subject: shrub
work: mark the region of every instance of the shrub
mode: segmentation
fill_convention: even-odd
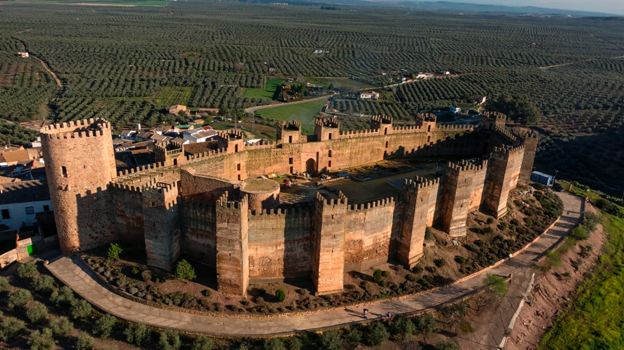
[[[389,334],[385,327],[383,323],[379,322],[373,322],[369,327],[369,334],[372,345],[376,346],[380,346],[388,340]]]
[[[299,350],[301,349],[303,345],[300,339],[296,337],[291,337],[288,343],[288,350]]]
[[[490,226],[488,226],[484,228],[483,231],[484,234],[490,234],[494,231],[493,230]]]
[[[454,261],[460,264],[464,264],[466,262],[466,258],[462,256],[455,256],[454,260],[456,260]]]
[[[494,222],[493,218],[489,218],[486,220],[487,224],[492,224]]]
[[[422,266],[416,265],[418,266],[416,266],[411,270],[416,274],[424,272],[422,271],[424,270]]]
[[[63,317],[53,318],[49,320],[48,325],[52,332],[55,337],[63,337],[67,335],[71,331],[73,327],[73,323],[70,322],[67,317]]]
[[[460,316],[465,316],[469,305],[464,302],[460,302],[460,303],[456,305],[456,309]]]
[[[28,344],[31,350],[49,350],[55,347],[55,342],[53,336],[53,332],[49,328],[45,328],[40,331],[36,330],[31,333],[28,340]]]
[[[451,341],[441,341],[436,345],[435,350],[460,350],[460,348],[455,342]]]
[[[92,350],[95,345],[95,341],[93,337],[89,336],[86,332],[80,332],[77,339],[76,348],[79,350]]]
[[[514,218],[514,219],[511,220],[510,223],[515,226],[518,226],[519,224],[519,220]]]
[[[602,217],[599,215],[589,211],[584,213],[583,224],[588,231],[593,232],[596,228],[596,226],[602,222]]]
[[[527,217],[525,219],[524,217],[524,222],[528,225],[532,224],[533,220],[531,218]]]
[[[392,324],[392,333],[397,336],[397,338],[403,341],[409,341],[411,338],[416,328],[414,324],[411,320],[403,318],[399,318]]]
[[[140,270],[138,267],[134,266],[133,265],[131,272],[131,273],[135,275],[139,274]]]
[[[111,243],[108,250],[108,260],[114,261],[118,261],[119,259],[119,254],[123,251],[121,247],[119,247],[119,245],[115,243]]]
[[[425,237],[423,237],[427,240],[430,240],[432,237],[432,231],[430,227],[426,227],[425,233]]]
[[[479,252],[480,250],[479,246],[478,246],[474,244],[469,244],[465,246],[466,248],[467,249],[474,252]]]
[[[414,274],[411,273],[406,276],[406,280],[413,282],[416,281],[417,278],[418,277]]]
[[[357,344],[361,342],[362,340],[361,334],[355,329],[353,328],[351,328],[346,335],[346,339],[348,343],[353,344]]]
[[[128,343],[134,344],[140,347],[143,344],[151,337],[151,333],[143,323],[139,323],[134,325],[130,325],[125,329],[124,334]]]
[[[19,288],[14,291],[9,293],[8,300],[8,304],[9,308],[21,307],[25,305],[27,301],[31,300],[33,299],[32,295],[28,290]]]
[[[7,278],[2,276],[0,276],[0,293],[8,291],[9,287],[9,283]]]
[[[25,327],[25,323],[17,318],[12,317],[8,317],[0,322],[0,339],[5,342],[12,339],[18,335],[23,331]]]
[[[183,259],[183,260],[179,261],[176,266],[175,275],[176,279],[185,281],[192,280],[196,279],[196,275],[194,270],[190,263]]]
[[[160,332],[160,336],[158,344],[160,350],[177,350],[180,348],[181,344],[180,338],[178,333],[170,329],[168,329],[161,333]]]
[[[263,350],[286,350],[284,345],[282,341],[279,339],[275,338],[270,340],[265,340],[263,346]]]
[[[553,266],[557,267],[561,266],[562,262],[561,255],[560,256],[559,252],[553,252],[549,250],[547,250],[545,255],[549,258],[549,264]]]
[[[439,268],[444,267],[445,265],[445,260],[442,258],[438,259],[436,259],[434,260],[434,264]]]
[[[422,333],[426,334],[430,334],[434,332],[437,328],[437,322],[436,318],[432,315],[427,313],[422,316],[423,317],[418,317],[414,318],[415,329]]]
[[[36,265],[34,261],[30,261],[26,263],[19,266],[17,270],[19,277],[24,278],[30,278],[34,277],[37,273],[37,269]]]
[[[435,273],[437,270],[437,268],[433,266],[426,266],[425,268],[428,272],[433,273]]]
[[[390,271],[383,270],[382,272],[382,276],[385,277],[389,277],[390,275]]]
[[[192,350],[212,350],[214,346],[214,343],[211,338],[203,336],[199,336],[201,337],[196,338],[193,343],[192,346]]]
[[[113,315],[107,314],[98,319],[95,323],[93,329],[93,334],[102,338],[108,338],[111,334],[117,320]]]
[[[504,278],[501,277],[490,273],[487,273],[485,280],[485,284],[488,285],[493,292],[498,295],[502,298],[507,292],[507,286],[506,286]]]
[[[503,231],[504,230],[507,228],[507,224],[505,222],[501,222],[498,226],[499,230]]]
[[[544,189],[544,185],[540,183],[531,183],[531,186],[537,190],[541,190],[540,191]]]
[[[54,288],[54,284],[55,282],[54,278],[48,275],[42,275],[42,276],[38,278],[34,278],[32,282],[32,287],[38,292],[46,292],[50,291]]]
[[[50,297],[50,301],[54,303],[58,307],[71,304],[74,298],[73,292],[68,286],[64,286],[60,288],[53,291]]]
[[[374,282],[378,284],[381,283],[382,279],[382,270],[378,269],[376,269],[373,274],[373,278]]]
[[[92,314],[92,309],[91,305],[85,300],[81,299],[79,300],[75,300],[71,305],[70,310],[70,314],[72,318],[77,319],[82,319],[88,317]]]
[[[284,301],[286,297],[285,293],[282,289],[278,289],[275,294],[276,298],[278,302],[282,302]]]
[[[578,226],[572,230],[571,237],[578,241],[581,240],[587,240],[589,237],[589,232],[584,227],[580,226]]]
[[[319,348],[329,350],[340,350],[342,347],[342,340],[340,336],[337,332],[331,330],[322,333],[319,338],[318,341]]]
[[[40,302],[35,302],[33,307],[29,308],[27,312],[27,316],[30,322],[32,323],[36,323],[41,321],[47,318],[48,314],[48,310],[46,306]]]

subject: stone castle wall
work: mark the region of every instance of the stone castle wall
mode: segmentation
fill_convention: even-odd
[[[158,163],[116,174],[111,162],[110,127],[105,121],[48,127],[42,131],[46,163],[51,179],[50,189],[56,210],[60,241],[65,252],[89,249],[118,239],[145,246],[149,265],[170,269],[181,254],[216,269],[218,288],[228,294],[245,295],[249,282],[311,278],[318,293],[331,293],[342,289],[344,271],[364,268],[395,259],[407,267],[413,267],[422,256],[425,230],[427,226],[439,225],[452,236],[465,236],[467,214],[474,210],[484,210],[498,217],[504,215],[509,191],[529,176],[537,143],[537,135],[529,132],[516,136],[504,130],[504,115],[485,115],[482,130],[456,126],[444,127],[435,124],[435,117],[425,116],[417,127],[395,128],[389,118],[373,117],[371,130],[360,132],[340,132],[337,121],[318,120],[314,138],[300,135],[300,125],[293,123],[278,125],[279,142],[246,146],[239,131],[220,132],[218,143],[221,149],[191,156],[185,155],[181,145],[158,145]],[[344,195],[332,199],[317,195],[314,204],[284,209],[250,198],[240,188],[242,181],[271,173],[319,172],[354,166],[393,157],[446,156],[473,156],[487,153],[491,159],[475,164],[471,162],[449,163],[444,177],[433,180],[417,178],[406,182],[401,195],[358,205],[351,204]],[[93,133],[86,137],[79,132],[67,137],[58,137],[68,130],[82,130]],[[77,151],[66,155],[65,147]]]

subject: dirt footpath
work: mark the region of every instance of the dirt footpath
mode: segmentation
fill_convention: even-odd
[[[563,261],[560,267],[553,267],[535,280],[533,287],[511,333],[505,350],[523,350],[536,349],[545,332],[552,326],[557,316],[567,305],[572,299],[576,290],[583,280],[585,275],[591,272],[595,265],[606,241],[602,225],[598,225],[597,230],[592,233],[589,240],[578,242],[577,245],[561,256]],[[576,269],[574,264],[580,257],[580,246],[592,245],[592,250],[589,256]],[[595,208],[588,206],[587,210],[595,212]]]

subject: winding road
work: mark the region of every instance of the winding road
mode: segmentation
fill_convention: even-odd
[[[48,270],[61,281],[94,306],[119,318],[132,322],[139,322],[158,328],[172,328],[182,332],[196,333],[223,336],[263,336],[286,335],[304,331],[311,331],[366,322],[362,317],[362,307],[336,309],[315,313],[265,318],[241,318],[197,315],[149,306],[121,297],[110,290],[108,286],[99,281],[81,258],[73,256],[63,256],[47,265]],[[581,199],[567,193],[557,193],[564,202],[564,215],[532,244],[509,260],[489,270],[491,273],[504,276],[519,274],[524,275],[527,268],[534,266],[535,261],[549,249],[564,239],[580,220],[582,207]],[[410,296],[401,300],[385,301],[367,305],[371,315],[391,313],[398,315],[416,313],[465,298],[483,287],[483,275],[473,275],[467,279],[446,287],[423,294]]]

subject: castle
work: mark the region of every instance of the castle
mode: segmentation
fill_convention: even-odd
[[[485,113],[479,128],[436,125],[436,116],[427,114],[418,115],[419,124],[408,127],[394,127],[391,117],[373,116],[370,130],[343,132],[335,119],[317,119],[314,135],[303,135],[297,122],[278,123],[276,143],[245,144],[241,130],[220,131],[212,150],[199,154],[188,154],[183,144],[159,143],[155,150],[157,164],[117,173],[111,139],[111,126],[105,119],[49,125],[40,130],[51,197],[62,251],[69,254],[94,248],[118,240],[144,246],[149,265],[169,270],[182,255],[216,269],[218,289],[228,294],[245,296],[249,283],[311,277],[317,293],[327,294],[343,290],[343,272],[393,260],[412,268],[422,255],[425,227],[437,224],[452,237],[465,236],[468,212],[481,210],[496,217],[505,216],[510,189],[529,181],[538,139],[537,133],[529,131],[514,135],[505,130],[506,116],[496,113]],[[451,156],[488,155],[481,161],[448,163],[444,176],[431,179],[419,178],[406,180],[400,196],[354,204],[342,193],[328,196],[317,193],[311,202],[289,205],[279,203],[280,187],[275,181],[260,177],[266,174],[318,173],[378,161],[391,157]]]

